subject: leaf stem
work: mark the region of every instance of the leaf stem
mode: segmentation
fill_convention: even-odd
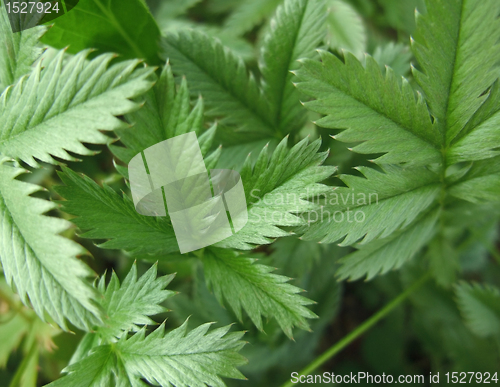
[[[309,375],[331,358],[337,354],[387,315],[404,301],[416,290],[426,282],[430,278],[430,274],[425,274],[397,297],[350,333],[335,344],[329,349],[313,361],[298,374],[301,375]],[[282,385],[282,387],[290,387],[296,384],[290,380]]]

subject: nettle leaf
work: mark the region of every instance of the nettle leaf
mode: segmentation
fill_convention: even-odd
[[[500,289],[490,285],[469,284],[462,282],[455,287],[457,302],[465,322],[472,332],[481,337],[489,337],[493,336],[500,337]]]
[[[292,330],[294,326],[305,330],[309,330],[309,325],[306,319],[318,317],[305,306],[313,304],[311,300],[299,295],[302,290],[288,283],[290,278],[270,273],[275,269],[264,265],[255,264],[256,259],[247,258],[233,251],[211,248],[205,252],[203,260],[206,278],[209,286],[221,304],[225,298],[237,316],[242,321],[242,308],[246,311],[252,321],[259,330],[263,330],[262,316],[267,318],[274,317],[287,336],[292,338]]]
[[[42,54],[42,50],[38,45],[38,41],[45,31],[45,27],[35,27],[16,33],[12,31],[5,5],[0,8],[0,93],[8,86],[14,83],[21,77],[31,71],[31,67],[37,58]]]
[[[366,154],[385,153],[374,161],[381,164],[408,163],[418,165],[441,162],[439,133],[432,123],[425,103],[420,95],[416,100],[414,90],[405,79],[398,79],[390,68],[383,77],[379,66],[372,57],[366,56],[366,68],[350,53],[345,53],[344,61],[325,51],[320,51],[321,62],[308,60],[298,73],[299,81],[298,86],[299,90],[317,99],[306,103],[306,107],[326,116],[317,121],[317,125],[332,129],[346,129],[333,138],[343,142],[363,142],[351,149],[356,152]]]
[[[102,55],[91,61],[85,60],[90,51],[85,51],[63,62],[65,52],[61,51],[58,56],[43,71],[40,62],[28,77],[22,79],[14,86],[6,90],[0,97],[0,152],[7,156],[20,159],[32,166],[38,166],[35,158],[48,163],[56,163],[53,156],[66,160],[77,160],[67,152],[85,155],[95,154],[81,143],[107,144],[111,138],[100,132],[119,129],[128,126],[116,117],[138,109],[140,105],[129,100],[147,91],[153,84],[148,78],[154,70],[150,68],[135,70],[140,62],[135,60],[108,66],[114,55]]]
[[[331,49],[338,50],[347,50],[357,57],[361,59],[366,50],[367,37],[363,21],[354,8],[349,4],[341,0],[328,0],[327,33],[326,42]]]
[[[230,326],[214,329],[209,332],[210,323],[204,324],[189,332],[187,332],[187,320],[182,326],[170,332],[165,334],[163,324],[151,334],[145,337],[145,328],[127,340],[125,337],[116,344],[116,349],[123,363],[123,367],[130,379],[142,378],[154,385],[169,386],[204,386],[225,387],[224,383],[220,377],[227,377],[237,379],[245,378],[235,367],[245,364],[247,360],[237,353],[245,344],[241,339],[243,332],[228,333]]]
[[[307,200],[315,196],[324,194],[333,188],[318,183],[329,177],[336,171],[335,167],[321,165],[327,156],[328,152],[318,152],[321,143],[319,139],[310,144],[307,137],[291,149],[287,149],[287,137],[278,146],[269,158],[267,145],[261,152],[254,166],[249,156],[246,161],[241,172],[247,202],[248,214],[248,220],[246,225],[234,235],[216,244],[219,247],[247,250],[253,249],[257,245],[272,243],[274,238],[289,236],[291,234],[279,227],[292,227],[305,226],[308,222],[317,220],[306,216],[299,216],[306,212],[319,210],[319,205]]]
[[[266,138],[280,138],[295,128],[286,125],[296,125],[298,97],[291,84],[291,71],[297,68],[296,60],[316,55],[314,50],[321,40],[325,16],[323,11],[324,1],[287,0],[277,11],[277,15],[271,22],[272,28],[265,40],[261,61],[263,91],[255,80],[254,75],[247,70],[242,60],[238,58],[218,41],[198,32],[181,32],[167,35],[163,42],[163,55],[171,60],[174,72],[185,75],[190,83],[192,91],[202,94],[209,108],[207,114],[213,117],[222,117],[220,125],[231,127],[232,135],[231,141],[238,143],[245,134],[245,141],[257,141]],[[303,117],[298,122],[303,123]]]
[[[88,177],[78,174],[67,168],[63,167],[63,173],[58,174],[65,185],[56,187],[56,192],[67,200],[61,202],[64,212],[77,216],[71,221],[85,232],[80,236],[85,238],[100,239],[108,239],[98,247],[110,249],[122,249],[134,254],[153,254],[175,252],[179,250],[172,225],[167,217],[150,217],[141,215],[137,212],[131,199],[125,194],[120,195],[105,183],[102,187]]]
[[[343,238],[341,246],[350,246],[362,238],[361,244],[365,244],[375,239],[387,237],[399,229],[407,227],[423,212],[429,208],[436,200],[441,191],[440,177],[435,173],[424,168],[411,168],[405,169],[395,166],[384,166],[384,172],[379,172],[369,167],[361,167],[355,168],[365,176],[359,177],[341,174],[340,178],[348,187],[337,187],[325,195],[316,197],[316,201],[322,204],[317,216],[317,222],[307,228],[302,238],[306,240],[318,240],[324,243],[333,243]]]
[[[100,53],[113,52],[120,54],[124,59],[142,58],[152,65],[157,65],[161,64],[158,54],[158,42],[160,38],[160,31],[146,4],[143,0],[129,0],[125,2],[118,0],[79,0],[78,4],[68,13],[54,20],[54,24],[42,38],[43,42],[53,47],[61,49],[67,47],[69,52],[75,54],[85,49],[94,48]]]
[[[85,253],[84,249],[74,242],[59,235],[70,226],[68,221],[43,215],[57,207],[54,203],[29,196],[41,190],[39,186],[19,181],[15,178],[25,172],[22,168],[8,166],[5,160],[0,163],[0,231],[2,235],[0,239],[0,257],[4,273],[8,283],[15,286],[24,303],[31,306],[44,321],[46,312],[62,329],[67,329],[66,319],[80,329],[88,330],[100,323],[101,311],[94,300],[97,299],[97,293],[85,278],[93,275],[92,271],[82,262],[75,257]]]
[[[105,286],[105,276],[100,278],[98,289],[105,296],[100,303],[107,317],[104,322],[104,325],[97,328],[97,333],[102,337],[108,339],[121,336],[125,332],[130,332],[137,331],[139,325],[153,325],[156,323],[148,317],[165,312],[168,310],[160,305],[164,301],[176,293],[172,291],[164,290],[176,275],[169,275],[157,278],[157,264],[153,265],[148,271],[139,278],[137,278],[137,267],[135,262],[130,271],[120,286],[119,278],[112,272],[111,280],[107,286]]]

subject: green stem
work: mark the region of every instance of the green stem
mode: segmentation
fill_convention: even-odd
[[[24,358],[17,370],[14,376],[9,385],[9,387],[17,387],[21,386],[23,377],[28,370],[30,366],[33,367],[33,362],[38,362],[38,353],[39,349],[37,341],[35,339],[32,344],[29,351]]]
[[[402,293],[370,318],[364,322],[358,327],[335,344],[327,351],[317,358],[300,372],[299,375],[309,375],[330,359],[337,354],[387,315],[404,301],[416,290],[426,282],[431,277],[428,273],[418,280]],[[290,387],[297,384],[289,381],[282,385],[282,387]]]

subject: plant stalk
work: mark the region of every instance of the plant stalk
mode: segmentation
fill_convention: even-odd
[[[309,375],[330,359],[341,351],[360,336],[368,330],[406,300],[413,292],[419,288],[431,277],[428,273],[419,279],[403,292],[362,324],[335,344],[325,352],[314,360],[298,374],[301,375]],[[283,387],[289,387],[297,385],[290,380],[281,386]]]

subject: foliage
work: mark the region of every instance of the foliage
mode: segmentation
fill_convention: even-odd
[[[4,279],[0,281],[0,378],[15,386],[238,386],[248,376],[252,385],[276,385],[312,361],[307,372],[317,371],[327,357],[318,353],[338,341],[328,353],[336,353],[363,332],[367,335],[328,368],[340,375],[361,370],[395,375],[461,371],[495,372],[500,360],[500,254],[498,250],[500,211],[500,3],[496,0],[277,0],[183,0],[145,1],[81,0],[74,9],[44,25],[13,34],[5,6],[0,4],[0,254]],[[154,144],[194,131],[207,169],[235,169],[241,174],[249,220],[242,229],[217,244],[181,255],[171,218],[139,215],[131,198],[127,163]],[[199,210],[200,228],[209,204]],[[410,301],[407,310],[395,309],[404,300]],[[390,298],[394,300],[378,313],[373,312]]]

